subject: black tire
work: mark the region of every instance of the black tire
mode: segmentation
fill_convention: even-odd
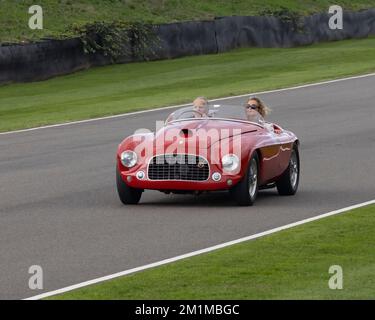
[[[141,189],[137,189],[129,187],[123,180],[120,173],[118,169],[116,171],[116,181],[118,194],[120,199],[123,204],[138,204],[140,200],[143,190]]]
[[[256,199],[258,193],[259,187],[259,161],[258,154],[255,152],[252,156],[249,162],[247,171],[243,179],[236,185],[230,190],[232,196],[239,206],[252,206]],[[256,168],[256,172],[253,172],[253,168]],[[250,183],[252,180],[252,186]],[[255,177],[257,179],[254,181]]]
[[[276,185],[279,195],[287,196],[290,195],[294,195],[297,191],[299,183],[300,169],[300,162],[298,146],[295,144],[293,148],[289,162],[289,164],[287,168],[281,176],[276,182]]]

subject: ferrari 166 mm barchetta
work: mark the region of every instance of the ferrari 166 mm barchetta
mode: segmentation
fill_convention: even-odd
[[[299,141],[295,134],[269,122],[253,122],[246,120],[242,106],[221,106],[215,105],[206,117],[188,107],[177,110],[168,117],[163,126],[154,132],[135,134],[124,139],[117,149],[117,187],[120,200],[125,204],[138,204],[145,189],[157,190],[167,193],[193,193],[197,194],[208,191],[219,191],[228,190],[231,196],[238,205],[244,206],[253,205],[260,189],[276,187],[280,195],[294,195],[298,189],[300,172]]]

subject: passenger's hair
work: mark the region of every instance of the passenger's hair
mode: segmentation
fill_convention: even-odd
[[[264,104],[259,98],[255,97],[249,97],[247,101],[248,103],[251,99],[252,100],[258,101],[257,102],[259,106],[259,113],[264,117],[268,115],[271,111],[271,109]]]

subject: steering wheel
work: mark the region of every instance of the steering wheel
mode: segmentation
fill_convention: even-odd
[[[187,113],[192,113],[200,116],[196,117],[192,117],[195,118],[209,117],[207,115],[196,110],[192,109],[193,110],[188,110],[184,111],[179,115],[177,119],[181,119],[181,116]]]

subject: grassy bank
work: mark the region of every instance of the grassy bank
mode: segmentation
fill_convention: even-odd
[[[373,251],[375,244],[375,204],[339,215],[313,222],[252,241],[246,242],[223,249],[131,275],[56,296],[52,299],[375,299],[375,258]],[[329,290],[328,281],[331,276],[328,271],[331,265],[340,265],[343,270],[343,290]]]
[[[0,131],[6,131],[109,115],[191,101],[195,96],[204,95],[210,98],[233,95],[283,87],[375,71],[375,38],[327,43],[303,47],[284,49],[269,49],[257,48],[243,49],[217,55],[197,56],[171,60],[107,66],[52,79],[48,81],[4,86],[0,86]]]
[[[304,1],[294,0],[254,0],[250,1],[244,0],[151,0],[40,0],[36,3],[32,0],[15,1],[11,0],[0,0],[0,42],[38,39],[48,36],[58,36],[65,32],[68,27],[74,24],[83,24],[96,21],[111,21],[121,19],[131,21],[149,21],[155,23],[161,23],[188,20],[212,19],[216,16],[245,15],[259,15],[266,9],[276,10],[283,7],[289,10],[304,14],[327,11],[332,2],[328,0],[308,0]],[[44,11],[44,30],[31,31],[28,27],[28,8],[35,4],[41,5]],[[374,6],[373,0],[337,0],[333,4],[342,5],[344,9],[357,10]]]

